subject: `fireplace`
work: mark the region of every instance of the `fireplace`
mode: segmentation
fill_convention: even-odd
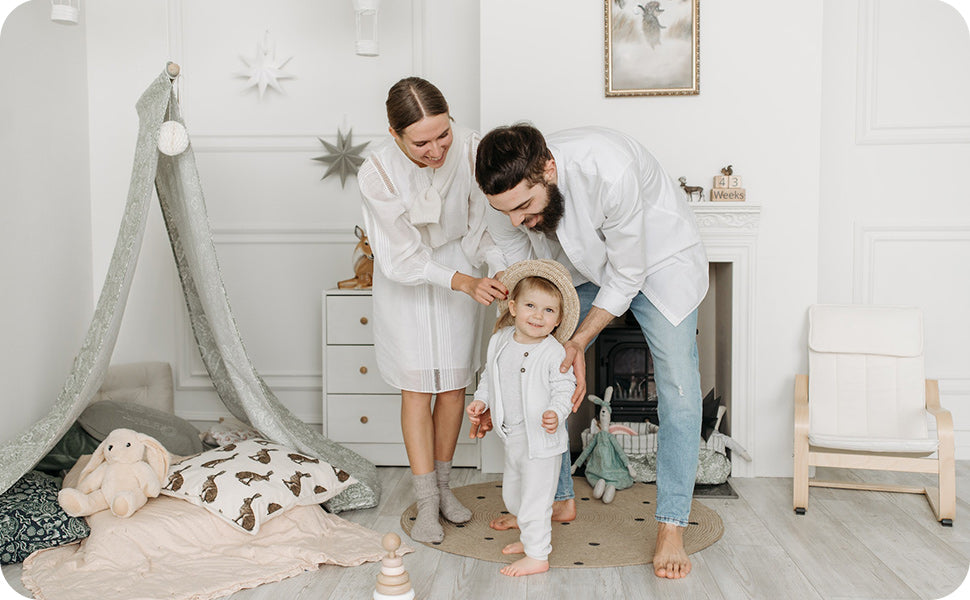
[[[623,319],[618,319],[600,333],[594,344],[594,354],[596,358],[596,381],[600,383],[596,390],[602,394],[607,386],[614,386],[611,403],[612,421],[626,421],[659,423],[657,412],[657,392],[651,355],[640,328],[632,314],[628,311]]]

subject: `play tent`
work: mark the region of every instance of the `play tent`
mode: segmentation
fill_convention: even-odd
[[[109,269],[90,325],[70,373],[50,413],[19,436],[0,445],[0,492],[4,492],[46,455],[88,405],[101,386],[115,346],[145,230],[154,184],[170,239],[193,331],[204,363],[218,395],[231,414],[248,423],[273,440],[326,461],[356,477],[360,481],[326,503],[331,512],[376,506],[381,491],[375,466],[356,453],[333,442],[293,415],[274,395],[252,365],[232,315],[211,236],[201,183],[191,145],[178,155],[169,156],[158,151],[159,130],[164,120],[183,123],[173,88],[179,67],[171,62],[138,100],[139,132],[126,206]]]

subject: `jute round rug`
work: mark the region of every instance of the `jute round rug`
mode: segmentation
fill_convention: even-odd
[[[586,568],[638,565],[652,562],[658,524],[654,517],[656,502],[656,486],[636,482],[633,487],[617,492],[612,503],[606,504],[592,497],[592,489],[584,478],[574,477],[577,517],[573,522],[552,522],[552,551],[549,558],[551,567]],[[518,540],[519,530],[495,531],[488,526],[491,520],[505,513],[500,480],[456,488],[452,490],[460,501],[474,513],[469,523],[455,525],[442,519],[445,535],[444,541],[425,545],[450,553],[498,563],[510,563],[522,555],[502,555],[501,549]],[[723,524],[716,512],[694,500],[691,507],[690,524],[685,530],[684,539],[687,553],[694,553],[716,542],[723,533]],[[412,504],[401,516],[401,528],[409,535],[417,511],[416,504]]]

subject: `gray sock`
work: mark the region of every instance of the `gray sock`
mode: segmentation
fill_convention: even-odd
[[[447,520],[453,523],[464,523],[469,521],[472,516],[472,512],[467,508],[461,504],[459,500],[455,497],[449,486],[450,474],[452,463],[451,461],[444,462],[435,460],[435,470],[437,474],[437,484],[440,496],[440,512]]]
[[[443,530],[438,518],[439,508],[439,491],[437,485],[435,471],[421,475],[412,475],[412,480],[417,503],[418,512],[410,534],[411,538],[419,542],[439,542],[443,540],[444,536]]]

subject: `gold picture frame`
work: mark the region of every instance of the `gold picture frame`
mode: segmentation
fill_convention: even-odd
[[[622,96],[699,95],[699,0],[652,0],[638,4],[641,0],[604,0],[605,56],[605,93],[607,97]]]

